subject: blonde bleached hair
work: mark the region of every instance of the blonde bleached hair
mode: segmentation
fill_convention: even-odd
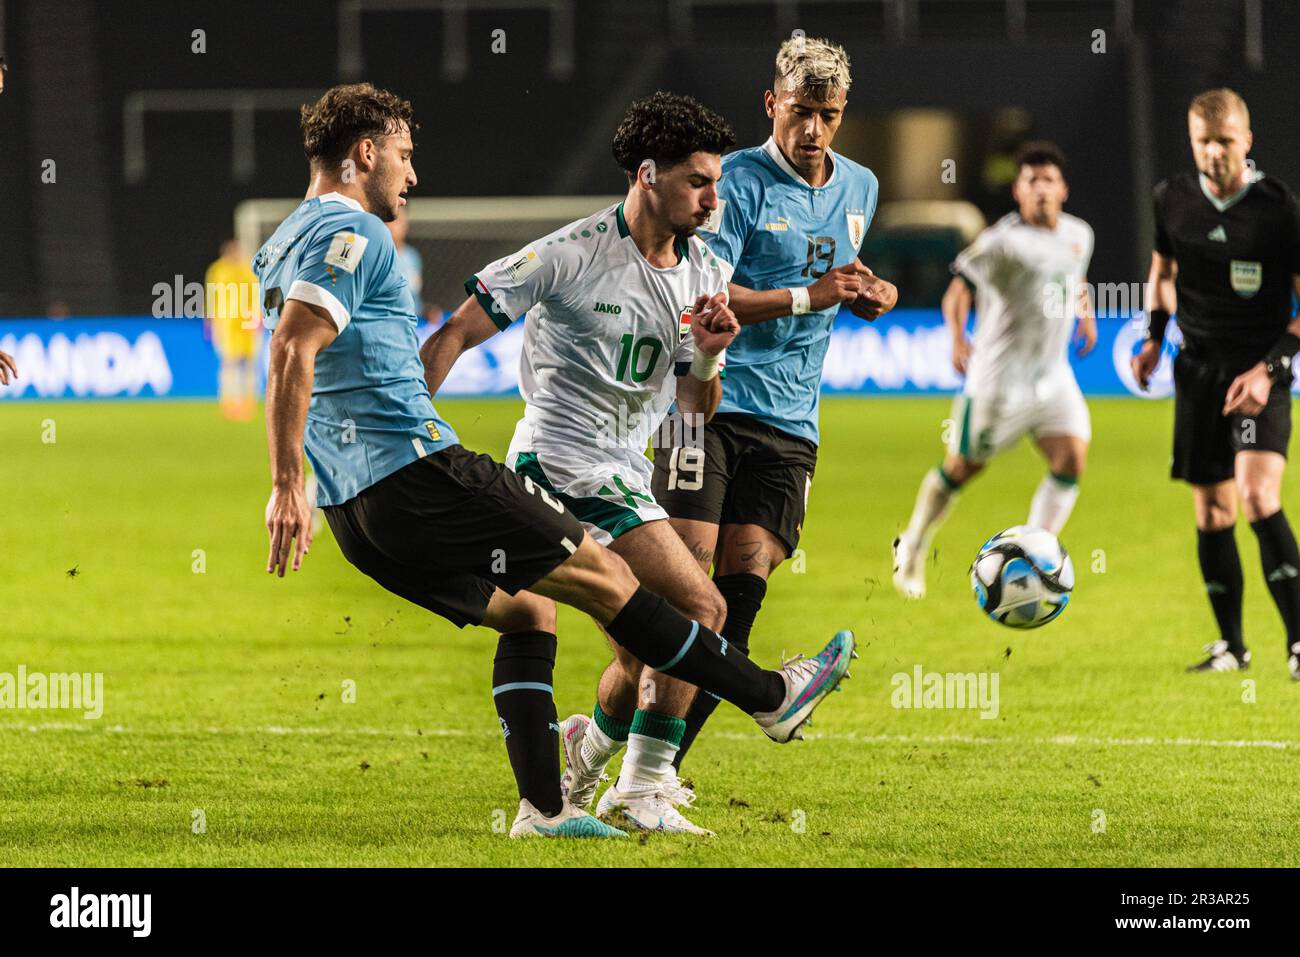
[[[832,99],[837,91],[842,90],[847,94],[851,83],[849,57],[842,47],[825,39],[808,38],[797,34],[781,44],[776,57],[774,91],[778,94],[789,91],[800,92],[815,100],[823,101]]]
[[[1250,128],[1249,110],[1243,98],[1233,90],[1225,87],[1202,92],[1193,99],[1189,106],[1189,112],[1200,116],[1208,123],[1218,123],[1234,112],[1239,113],[1243,120],[1246,130]]]

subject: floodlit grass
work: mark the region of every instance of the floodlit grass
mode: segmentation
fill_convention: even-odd
[[[721,707],[683,769],[701,795],[690,817],[719,833],[711,840],[659,837],[623,842],[508,841],[505,834],[517,802],[489,691],[494,636],[482,629],[459,630],[379,588],[347,564],[325,531],[300,572],[282,581],[267,576],[263,509],[269,485],[262,425],[224,423],[212,405],[183,403],[15,404],[0,406],[0,671],[103,672],[106,702],[99,721],[58,710],[0,710],[0,850],[7,865],[1245,865],[1297,866],[1300,689],[1286,675],[1282,628],[1262,583],[1254,537],[1243,527],[1239,539],[1247,583],[1246,634],[1256,659],[1246,675],[1183,675],[1214,629],[1198,575],[1189,491],[1167,480],[1171,409],[1167,402],[1093,401],[1095,443],[1079,506],[1063,537],[1078,569],[1076,595],[1060,620],[1034,633],[1005,630],[980,616],[965,575],[976,547],[996,530],[1022,522],[1043,466],[1026,444],[1002,458],[967,491],[937,540],[927,601],[906,604],[891,589],[889,543],[909,513],[921,472],[938,460],[946,399],[838,399],[823,403],[823,449],[805,528],[803,573],[780,569],[754,631],[753,655],[772,664],[782,651],[814,651],[838,628],[853,627],[863,646],[850,683],[819,712],[809,741],[776,747],[732,707]],[[996,719],[975,711],[895,709],[891,676],[920,664],[928,672],[997,672],[1000,696]],[[556,689],[559,714],[590,710],[607,649],[592,622],[562,611]],[[438,404],[470,447],[502,456],[521,405],[513,401],[445,402]],[[42,443],[43,419],[54,419],[57,442]],[[355,682],[355,703],[343,702],[345,682]]]

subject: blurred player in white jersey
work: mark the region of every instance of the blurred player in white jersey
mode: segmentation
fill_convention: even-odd
[[[1096,326],[1086,289],[1086,274],[1093,248],[1093,231],[1085,221],[1061,211],[1068,194],[1062,152],[1052,143],[1029,143],[1021,150],[1012,194],[1020,207],[981,233],[953,264],[954,277],[941,303],[945,321],[954,338],[953,365],[967,379],[954,403],[948,452],[941,465],[924,475],[908,526],[894,542],[894,584],[905,597],[920,598],[925,594],[924,562],[933,534],[950,510],[960,490],[995,455],[1029,433],[1050,467],[1032,498],[1027,523],[1059,534],[1076,502],[1091,433],[1088,409],[1067,358],[1072,332],[1082,339],[1081,356],[1096,344]],[[977,319],[973,345],[965,336],[973,289]]]
[[[672,406],[701,427],[723,397],[719,373],[723,351],[741,328],[725,301],[733,268],[694,234],[718,205],[716,185],[722,173],[721,154],[735,142],[726,121],[690,98],[661,92],[632,104],[614,137],[613,153],[630,184],[626,200],[565,227],[484,268],[464,284],[470,297],[422,349],[428,387],[435,394],[458,356],[526,314],[520,388],[527,405],[510,447],[506,464],[556,498],[583,523],[591,537],[620,555],[643,581],[704,628],[720,631],[727,611],[721,594],[669,524],[651,489],[653,464],[644,452]],[[679,813],[680,788],[673,765],[696,687],[676,680],[641,686],[642,661],[619,646],[602,679],[592,717],[573,715],[561,726],[568,763],[566,797],[581,809],[593,800],[604,764],[626,743],[628,750],[618,781],[601,797],[598,815],[625,828],[709,835]],[[848,658],[852,640],[845,631],[823,653]],[[595,772],[574,780],[574,765]]]

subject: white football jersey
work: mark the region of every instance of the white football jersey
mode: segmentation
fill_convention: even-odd
[[[715,256],[698,236],[677,242],[678,264],[657,269],[645,259],[628,233],[621,202],[571,224],[484,268],[465,284],[502,328],[526,311],[519,386],[527,407],[511,445],[511,457],[525,451],[548,451],[581,462],[631,462],[649,474],[646,444],[676,399],[676,375],[686,374],[695,353],[689,312],[698,296],[725,293],[734,267]]]
[[[1062,212],[1053,231],[1025,223],[1018,213],[1010,213],[985,230],[956,259],[952,268],[976,285],[976,324],[964,390],[965,394],[1033,392],[1036,383],[1069,373],[1068,349],[1076,315],[1077,291],[1085,280],[1094,244],[1093,230],[1085,221]]]

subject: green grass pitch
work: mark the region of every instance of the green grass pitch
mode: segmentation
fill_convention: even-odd
[[[266,576],[262,514],[269,482],[261,423],[227,424],[208,403],[11,404],[0,407],[0,670],[104,672],[106,703],[99,721],[61,710],[0,710],[0,859],[11,865],[1101,865],[1299,865],[1300,689],[1286,677],[1282,629],[1262,583],[1253,535],[1238,533],[1247,584],[1246,632],[1256,660],[1246,675],[1183,675],[1213,631],[1197,570],[1189,491],[1166,479],[1171,419],[1168,402],[1093,400],[1095,441],[1080,503],[1063,537],[1079,572],[1074,599],[1060,620],[1034,633],[1003,629],[979,615],[965,574],[976,547],[991,533],[1022,521],[1043,467],[1024,442],[969,488],[937,540],[927,601],[905,604],[890,587],[889,541],[908,514],[921,472],[938,460],[947,399],[832,399],[823,404],[824,445],[805,527],[803,571],[779,570],[755,629],[754,656],[770,665],[784,651],[815,651],[837,628],[855,628],[863,650],[850,682],[819,711],[809,741],[772,745],[736,709],[721,707],[685,767],[701,795],[691,818],[719,833],[713,840],[657,837],[621,842],[509,841],[505,834],[517,803],[489,692],[493,636],[480,628],[461,631],[385,592],[350,567],[324,532],[301,572],[282,581]],[[997,672],[1001,707],[994,720],[970,710],[894,709],[891,676],[920,664],[927,672]],[[590,709],[607,652],[592,622],[562,611],[556,688],[559,716]],[[513,401],[439,403],[468,446],[503,455],[520,404]],[[355,682],[355,703],[343,701],[345,682]],[[1293,474],[1285,498],[1300,502]]]

